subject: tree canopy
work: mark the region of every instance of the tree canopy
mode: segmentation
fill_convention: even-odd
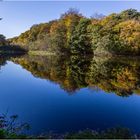
[[[140,12],[134,9],[130,9],[123,11],[120,13],[113,13],[107,16],[100,15],[89,18],[85,17],[76,10],[74,9],[70,9],[65,13],[61,15],[59,19],[51,21],[47,23],[42,23],[37,25],[33,25],[29,30],[21,34],[20,36],[10,39],[11,44],[18,45],[22,47],[27,50],[42,50],[49,51],[62,54],[66,52],[80,54],[108,54],[115,55],[113,54],[126,55],[140,55],[140,40],[139,42],[140,34]]]

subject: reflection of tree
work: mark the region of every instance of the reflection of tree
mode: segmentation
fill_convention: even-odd
[[[6,63],[6,59],[2,58],[0,58],[0,70],[2,65],[3,67]]]
[[[1,54],[0,59],[0,70],[2,66],[6,65],[6,61],[10,59],[12,56],[7,56],[9,55],[5,56],[2,56]]]
[[[2,66],[6,65],[6,61],[12,59],[10,58],[14,58],[18,57],[18,59],[21,55],[22,57],[22,54],[17,54],[19,55],[15,54],[10,55],[8,54],[1,54],[0,57],[0,70]]]
[[[70,93],[72,93],[75,91],[84,87],[93,87],[91,88],[97,87],[107,92],[115,92],[117,95],[122,96],[128,96],[132,94],[133,92],[138,93],[140,92],[140,72],[139,74],[140,67],[139,60],[134,59],[114,58],[109,58],[89,57],[81,56],[75,55],[77,56],[68,56],[70,57],[62,56],[49,56],[45,57],[37,56],[28,56],[20,58],[13,59],[14,62],[18,63],[31,72],[34,76],[46,79],[48,79],[58,84],[64,89]]]
[[[77,56],[71,56],[71,68],[70,66],[71,70],[72,76],[74,80],[76,85],[77,85],[78,88],[87,87],[88,85],[86,81],[85,82],[86,75],[90,65],[90,58],[91,57],[87,58],[81,56],[75,55]]]
[[[13,61],[21,65],[26,69],[31,72],[34,76],[39,77],[44,79],[48,79],[54,82],[59,84],[62,88],[70,92],[74,91],[78,88],[74,86],[73,81],[71,74],[71,72],[69,66],[69,59],[68,61],[67,57],[59,56],[49,56],[45,57],[37,56],[28,56],[18,59],[13,59]]]
[[[131,60],[120,61],[122,60],[116,60],[112,58],[108,60],[101,59],[101,58],[96,59],[94,58],[90,67],[88,78],[87,83],[88,81],[89,86],[96,86],[106,91],[107,92],[114,92],[119,95],[122,96],[128,96],[132,94],[135,90],[138,90],[138,85],[140,84],[139,77],[140,77],[139,72],[138,73],[140,67],[139,66],[138,62],[135,62],[135,60],[129,61]]]

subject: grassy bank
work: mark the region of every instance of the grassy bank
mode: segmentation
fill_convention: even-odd
[[[31,55],[38,55],[45,56],[50,55],[54,55],[56,54],[51,52],[45,51],[29,51],[28,54]]]

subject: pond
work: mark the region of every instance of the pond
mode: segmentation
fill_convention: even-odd
[[[3,113],[8,112],[8,114],[17,114],[21,122],[26,122],[30,124],[31,128],[28,133],[33,134],[39,134],[49,132],[61,133],[77,131],[87,129],[103,130],[110,127],[114,127],[119,126],[131,128],[135,132],[140,132],[140,63],[139,58],[107,58],[95,57],[69,56],[21,56],[19,57],[1,57],[0,62],[0,90],[1,88],[0,97],[0,112]]]

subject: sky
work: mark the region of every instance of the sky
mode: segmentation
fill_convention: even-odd
[[[136,9],[140,12],[140,1],[90,1],[2,1],[4,2],[0,2],[0,17],[4,18],[0,21],[0,34],[2,34],[6,36],[6,38],[10,38],[16,36],[17,36],[29,29],[32,25],[50,21],[54,19],[58,19],[62,13],[66,12],[69,8],[75,8],[79,10],[83,15],[89,17],[93,15],[95,13],[101,13],[105,15],[108,15],[115,12],[116,13],[120,12],[127,9],[132,8]]]

